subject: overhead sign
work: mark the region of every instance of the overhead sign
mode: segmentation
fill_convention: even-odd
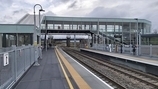
[[[9,54],[8,53],[4,53],[3,56],[3,62],[4,66],[8,65],[9,63]]]

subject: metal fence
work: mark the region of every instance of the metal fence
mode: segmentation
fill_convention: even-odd
[[[142,56],[157,57],[158,57],[158,45],[140,45],[142,46],[138,47],[138,57],[139,55]],[[117,45],[114,45],[110,44],[112,45],[98,44],[94,44],[92,48],[91,46],[91,49],[100,50],[106,51],[109,52],[114,52],[121,53],[121,46],[119,45],[115,46]],[[134,55],[133,54],[132,48],[133,50],[132,45],[123,45],[122,48],[122,53]],[[136,50],[137,52],[137,47]],[[135,53],[136,55],[136,52]]]
[[[26,46],[22,46],[20,47],[12,46],[12,47],[7,49],[6,47],[7,50],[1,49],[0,50],[0,89],[8,89],[12,87],[26,71],[35,61],[35,47],[30,45]]]

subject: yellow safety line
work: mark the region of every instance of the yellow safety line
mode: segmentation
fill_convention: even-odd
[[[63,62],[67,68],[73,78],[77,85],[78,85],[79,89],[91,89],[91,88],[84,80],[72,66],[66,59],[59,51],[56,47],[56,52],[57,52],[60,58]]]
[[[70,89],[74,89],[71,82],[70,81],[67,74],[66,74],[65,70],[63,66],[57,53],[55,49],[55,52],[59,61],[59,63],[61,67],[65,77],[66,77],[66,79],[70,88]]]

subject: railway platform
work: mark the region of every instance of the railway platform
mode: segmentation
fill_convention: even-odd
[[[46,52],[47,51],[43,51],[43,59],[39,60],[39,62],[40,66],[32,66],[19,82],[14,88],[17,89],[69,89],[68,83],[67,83],[59,63],[57,58],[55,54],[55,51],[52,49],[51,49]]]
[[[158,70],[158,62],[157,58],[146,57],[142,56],[135,56],[124,54],[115,53],[109,52],[98,50],[91,49],[81,48],[80,51],[84,51],[92,54],[96,54],[101,56],[102,58],[109,59],[111,61],[125,65],[139,70],[149,73],[156,75],[158,75],[158,72],[154,70]]]
[[[113,89],[112,87],[107,84],[79,63],[72,58],[59,48],[52,48],[54,49],[50,49],[47,51],[43,51],[43,59],[40,59],[39,62],[40,66],[32,66],[28,71],[20,80],[14,87],[14,89]]]

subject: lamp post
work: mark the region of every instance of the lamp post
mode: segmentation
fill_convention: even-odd
[[[40,15],[41,17],[40,12],[43,11],[44,12],[46,10],[40,9],[39,12],[39,32],[40,30],[39,36],[40,34],[39,39],[39,49],[40,49],[39,53],[40,57],[39,55],[40,59],[42,59],[42,53],[41,40],[41,19]]]
[[[35,64],[33,65],[38,66],[40,64],[38,63],[37,31],[36,31],[36,15],[35,15],[35,8],[37,5],[40,6],[41,9],[39,10],[39,30],[40,30],[40,11],[45,11],[42,9],[42,6],[40,4],[36,4],[34,5],[34,37],[33,38],[34,39],[34,46],[35,46]],[[41,33],[41,32],[40,32]],[[41,34],[40,35],[41,35]],[[41,48],[41,47],[40,47]]]
[[[45,25],[45,30],[44,43],[44,48],[47,52],[47,26],[46,19],[46,15],[44,15],[45,18],[44,19],[45,23],[44,21]]]
[[[136,33],[137,37],[136,35],[137,39],[136,37],[136,44],[137,42],[136,46],[137,44],[136,54],[138,57],[138,48],[139,50],[138,41],[138,18],[135,18],[136,22],[137,21],[136,25],[137,25]]]
[[[40,12],[44,11],[42,12],[46,11],[42,9],[39,10],[39,28],[40,34],[39,34],[41,37],[41,22],[40,24],[41,20],[41,17],[40,16],[41,16],[40,13]],[[39,41],[41,47],[41,38],[39,38]]]
[[[141,55],[141,30],[139,33],[139,55]]]

